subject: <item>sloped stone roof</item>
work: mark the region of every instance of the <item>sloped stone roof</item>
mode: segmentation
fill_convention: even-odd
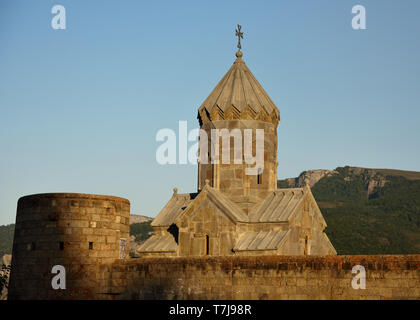
[[[289,188],[279,189],[269,192],[263,200],[250,211],[249,216],[224,194],[216,189],[206,185],[201,192],[207,194],[210,198],[221,206],[225,208],[226,213],[233,221],[254,223],[263,222],[288,222],[293,214],[302,202],[306,194],[311,193],[309,188]],[[151,226],[163,226],[167,227],[176,222],[193,202],[199,194],[174,194],[169,201],[152,222]],[[313,196],[311,196],[311,200],[314,201]]]
[[[242,52],[237,52],[237,58],[232,66],[199,108],[199,117],[203,121],[207,118],[211,120],[228,119],[255,119],[277,123],[280,118],[280,112],[274,103],[246,65],[242,58]]]
[[[156,227],[159,226],[166,227],[176,222],[194,201],[199,201],[205,195],[224,209],[225,214],[233,221],[248,222],[248,216],[233,202],[221,192],[216,189],[206,185],[200,192],[199,194],[174,194],[169,201],[153,221],[151,225]]]
[[[280,247],[283,241],[286,237],[290,230],[279,230],[277,231],[267,231],[253,232],[251,231],[243,233],[239,238],[234,248],[234,251],[244,251],[267,250],[275,250]]]
[[[174,223],[176,224],[183,219],[188,219],[189,215],[194,212],[204,199],[208,199],[212,202],[234,223],[240,222],[247,223],[289,223],[297,213],[303,211],[303,201],[310,201],[310,205],[316,213],[318,222],[325,227],[326,223],[321,213],[311,192],[308,184],[303,188],[285,188],[269,192],[264,199],[251,210],[249,216],[224,194],[216,189],[206,184],[199,194],[179,194],[175,193],[153,222],[152,225],[158,227],[168,227]],[[277,230],[269,228],[271,230],[255,231],[247,231],[239,235],[233,250],[238,251],[273,250],[280,248],[289,235],[290,229],[286,230]],[[163,252],[176,251],[178,246],[170,232],[163,235],[156,235],[146,241],[137,251],[140,252]],[[329,240],[324,233],[325,240],[329,243]]]
[[[197,194],[191,194],[174,194],[168,202],[153,221],[150,226],[170,226],[182,213],[188,205],[189,205],[196,195]]]
[[[161,235],[154,235],[148,239],[142,244],[137,248],[137,252],[171,252],[176,251],[177,247],[177,245],[172,235],[168,233],[169,234]]]
[[[277,222],[288,221],[291,216],[295,210],[297,208],[304,198],[305,192],[304,188],[287,188],[283,189],[279,189],[268,193],[264,200],[250,211],[250,222]]]
[[[222,208],[224,208],[224,213],[228,215],[233,221],[237,222],[248,222],[248,217],[243,210],[238,207],[235,203],[228,198],[228,197],[218,190],[207,185],[203,189],[203,191],[206,191],[210,199],[217,204]]]

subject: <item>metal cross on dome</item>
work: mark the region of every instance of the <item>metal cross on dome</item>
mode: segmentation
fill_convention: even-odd
[[[235,36],[236,35],[238,38],[238,44],[237,46],[240,51],[241,48],[241,41],[240,43],[241,37],[243,40],[243,32],[241,32],[241,25],[238,24],[237,27]]]

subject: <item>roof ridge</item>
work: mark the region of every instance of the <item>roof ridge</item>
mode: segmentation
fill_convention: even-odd
[[[216,106],[223,112],[232,105],[241,112],[248,106],[253,112],[258,113],[262,108],[268,116],[274,112],[275,118],[262,117],[262,119],[254,118],[257,120],[276,123],[279,119],[279,111],[277,107],[260,84],[244,61],[240,58],[237,58],[229,69],[200,106],[199,111],[206,109],[209,115]],[[202,116],[204,122],[221,119],[216,115],[214,120],[210,114],[209,118]],[[224,119],[223,115],[221,118]]]
[[[213,108],[215,104],[216,106],[217,104],[217,103],[223,91],[223,90],[227,84],[231,76],[232,72],[231,72],[234,66],[234,63],[229,69],[227,73],[225,75],[220,81],[220,82],[223,81],[224,78],[225,80],[223,85],[221,85],[220,92],[217,96],[215,100],[213,105],[209,107]],[[211,97],[211,93],[206,100],[203,103],[204,107],[206,107],[204,104],[207,99]],[[216,87],[214,90],[217,88],[217,84]],[[225,78],[226,76],[226,80]]]
[[[286,211],[289,205],[292,201],[294,198],[295,194],[292,190],[290,198],[287,201],[282,207],[282,210],[285,211]],[[279,205],[276,209],[273,209],[272,213],[266,218],[270,221],[271,219],[275,214],[275,210],[278,209],[278,207],[280,207]],[[283,196],[283,198],[282,201],[284,198]],[[286,197],[286,194],[285,195]]]
[[[248,81],[256,98],[257,99],[259,104],[260,104],[259,107],[260,109],[263,105],[263,104],[258,96],[257,92],[254,87],[252,83],[250,82],[252,81]],[[245,66],[244,74],[247,70],[251,76],[252,76],[252,73],[246,65]],[[254,78],[254,79],[257,83],[258,85],[258,81],[255,78],[255,77],[251,77],[253,78]]]
[[[252,241],[248,243],[248,248],[250,248],[253,243],[254,245],[254,243],[258,237],[258,235],[260,235],[262,231],[253,231],[253,234],[256,233],[255,237],[251,240]]]
[[[226,111],[232,104],[233,106],[233,101],[232,101],[234,97],[235,85],[237,80],[237,76],[236,75],[238,72],[238,68],[234,68],[236,69],[232,71],[233,76],[231,85],[229,86],[231,87],[228,100],[229,101],[228,104],[230,104],[226,106]]]
[[[244,81],[242,76],[242,72],[239,72],[239,75],[241,80],[243,95],[244,95],[245,105],[244,104],[243,109],[247,106],[248,106],[247,96],[246,93],[244,85]],[[242,71],[241,69],[240,71]]]
[[[224,203],[222,203],[228,210],[233,212],[236,219],[239,219],[236,221],[244,222],[248,222],[249,220],[245,213],[236,205],[236,203],[231,200],[227,197],[221,192],[216,189],[209,186],[205,186],[205,188],[207,187],[210,194],[214,195],[217,197],[221,198],[222,201],[227,202],[228,202],[229,206]]]
[[[254,223],[287,222],[296,210],[298,205],[306,195],[303,188],[286,188],[284,189],[279,189],[269,192],[261,202],[252,208],[249,214],[249,222]],[[297,204],[292,205],[293,201]],[[284,195],[280,196],[282,192]]]
[[[260,222],[263,218],[266,220],[270,220],[271,215],[274,213],[275,208],[277,208],[281,201],[283,201],[285,194],[281,197],[274,194],[274,199],[268,205],[265,209],[265,212],[260,216],[259,220]],[[270,215],[270,210],[268,209],[271,209],[271,213]]]
[[[263,205],[267,200],[270,196],[276,197],[274,196],[276,195],[274,191],[270,191],[272,192],[268,192],[264,198],[261,201],[251,208],[251,211],[249,213],[249,217],[253,217],[253,215],[255,215],[259,212]]]
[[[275,106],[276,107],[275,103],[272,100],[268,94],[265,90],[264,88],[258,81],[249,69],[248,67],[247,67],[249,71],[251,77],[259,86],[262,90],[263,95],[267,98],[268,98],[268,102],[269,102]],[[273,110],[277,109],[278,111],[278,108],[276,108]]]

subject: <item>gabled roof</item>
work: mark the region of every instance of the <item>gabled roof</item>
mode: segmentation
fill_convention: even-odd
[[[266,250],[275,250],[280,247],[282,243],[287,237],[286,237],[290,230],[280,230],[276,231],[267,231],[253,232],[251,231],[243,233],[239,238],[234,248],[234,251],[243,251]]]
[[[266,223],[273,222],[288,222],[298,207],[302,202],[306,195],[310,197],[321,220],[326,225],[321,213],[311,193],[309,188],[289,188],[279,189],[269,192],[264,199],[251,210],[249,216],[224,194],[216,189],[207,185],[197,194],[174,194],[165,206],[153,221],[151,225],[167,227],[179,220],[195,201],[200,201],[206,197],[208,198],[221,208],[224,213],[234,222],[248,222],[255,223],[262,222]]]
[[[153,221],[151,225],[155,227],[168,227],[181,218],[184,212],[187,212],[194,202],[202,201],[206,197],[208,198],[213,202],[234,222],[246,222],[249,220],[247,215],[233,202],[226,197],[223,193],[207,185],[197,194],[174,194],[165,206]]]
[[[220,208],[223,213],[235,223],[238,222],[248,222],[248,216],[233,202],[221,192],[216,189],[209,186],[210,185],[205,185],[204,187],[198,195],[180,215],[173,221],[175,222],[183,217],[183,215],[189,213],[189,208],[193,206],[195,202],[200,202],[207,198]]]
[[[214,111],[218,111],[222,114],[226,112],[230,108],[234,108],[233,112],[240,113],[244,111],[254,113],[265,112],[266,114],[275,116],[278,121],[280,117],[280,112],[274,103],[246,65],[242,58],[242,52],[237,52],[237,58],[232,66],[199,108],[199,114],[202,114],[204,108],[210,115]]]
[[[142,244],[137,248],[137,252],[171,252],[176,251],[177,247],[177,245],[172,235],[168,233],[169,234],[161,235],[154,235],[148,239]]]
[[[153,221],[150,226],[170,226],[182,213],[196,195],[197,194],[191,194],[174,194],[168,202]]]
[[[305,192],[304,188],[287,188],[283,189],[279,189],[268,193],[261,203],[254,207],[250,213],[250,222],[283,222],[289,221],[289,219],[295,210],[304,198]]]

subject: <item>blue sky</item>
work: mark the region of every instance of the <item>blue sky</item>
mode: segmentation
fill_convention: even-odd
[[[0,224],[14,223],[17,199],[26,194],[49,192],[76,192],[115,195],[130,199],[133,213],[155,216],[172,194],[172,187],[178,187],[180,193],[196,191],[197,167],[192,165],[160,166],[155,159],[157,131],[162,128],[177,129],[179,120],[188,120],[189,130],[197,126],[197,109],[234,61],[236,48],[235,29],[237,23],[242,24],[244,60],[279,108],[282,118],[278,128],[279,142],[279,178],[297,176],[302,170],[323,168],[328,169],[346,165],[420,171],[420,39],[420,1],[334,1],[330,0],[308,1],[117,1],[81,0],[39,1],[1,0],[0,5]],[[367,13],[367,29],[356,31],[351,28],[351,8],[357,4],[365,5]],[[53,30],[51,9],[56,3],[66,7],[67,30]]]

